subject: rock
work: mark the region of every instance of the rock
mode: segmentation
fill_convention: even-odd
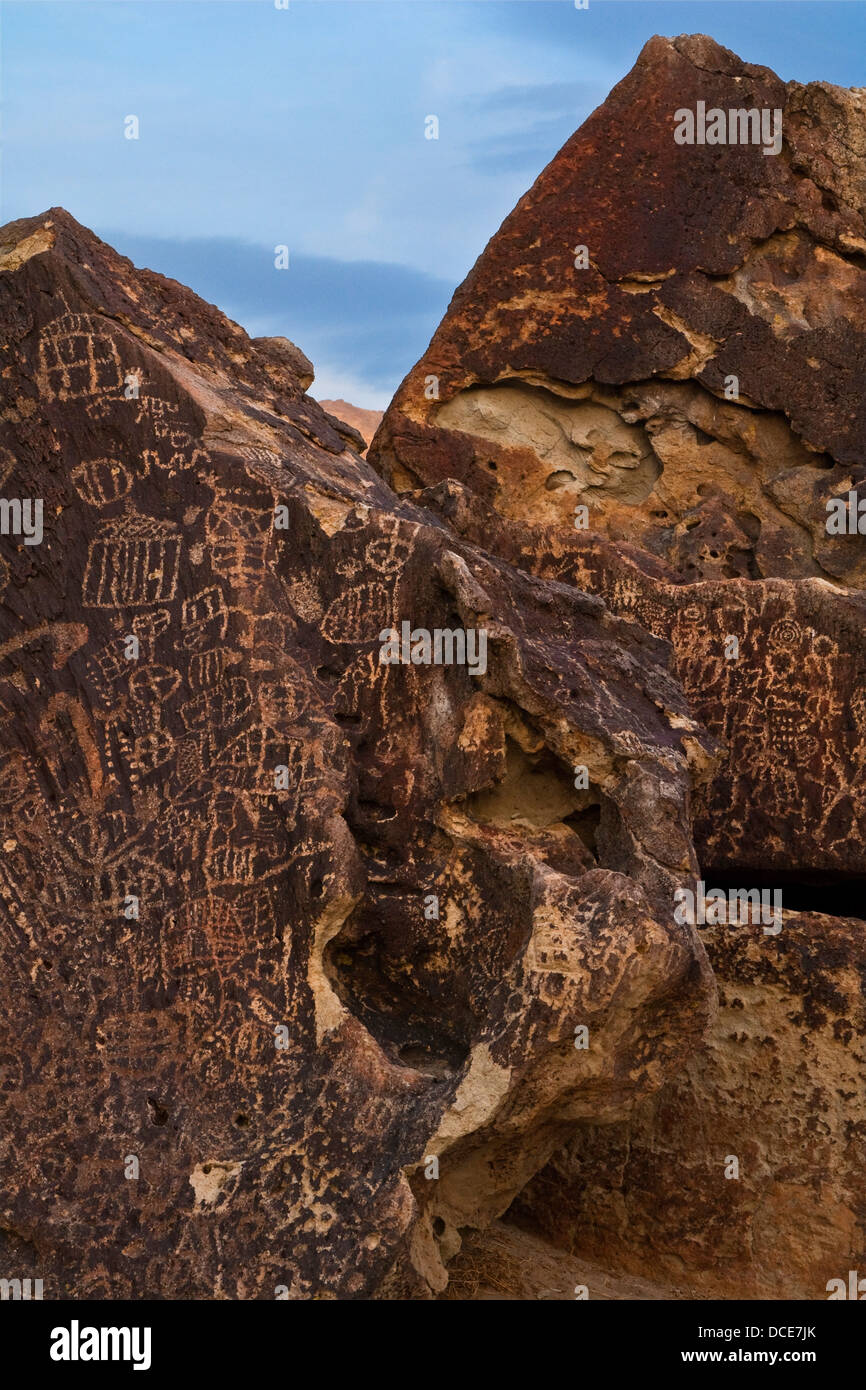
[[[383,411],[365,409],[352,405],[341,399],[336,400],[323,400],[319,403],[330,416],[346,426],[350,433],[348,437],[357,436],[355,445],[363,457],[383,417]],[[356,441],[360,441],[360,447]]]
[[[404,380],[370,448],[371,463],[400,490],[461,482],[478,515],[496,514],[523,527],[520,563],[542,575],[591,588],[674,644],[679,675],[695,712],[728,747],[715,779],[699,797],[696,831],[700,862],[724,869],[741,864],[863,873],[866,836],[862,688],[866,674],[863,634],[866,546],[861,535],[828,533],[828,501],[863,497],[866,533],[866,407],[858,363],[866,351],[866,227],[866,100],[862,91],[782,82],[769,70],[746,64],[702,35],[648,41],[634,68],[552,161],[494,237],[457,293],[425,356]],[[784,153],[767,156],[759,145],[678,145],[673,138],[678,110],[706,108],[782,111]],[[575,268],[578,246],[588,247],[587,269]],[[737,380],[738,399],[727,399],[728,380]]]
[[[517,1219],[528,1216],[561,1246],[623,1273],[689,1284],[689,1297],[826,1300],[829,1282],[863,1266],[864,1101],[866,1076],[860,1044],[866,1027],[863,994],[865,955],[862,920],[786,912],[777,951],[769,951],[761,928],[709,928],[703,935],[720,987],[720,1010],[706,1043],[661,1094],[639,1105],[628,1123],[582,1127],[518,1200]]]
[[[372,447],[371,459],[400,489],[457,478],[509,518],[572,527],[576,505],[588,507],[588,529],[662,559],[677,579],[818,577],[863,588],[866,551],[860,538],[828,536],[826,501],[863,485],[866,414],[859,363],[866,348],[866,226],[866,95],[821,84],[784,84],[767,69],[746,64],[702,35],[648,41],[632,71],[555,157],[491,241],[455,297],[426,354],[401,385]],[[767,157],[757,145],[675,144],[676,113],[701,101],[709,108],[753,108],[783,111],[784,153]],[[576,267],[580,247],[586,247],[587,268]]]
[[[671,647],[568,583],[540,578],[472,541],[430,507],[396,496],[305,393],[311,373],[285,339],[255,340],[179,284],[133,266],[59,209],[2,228],[0,466],[6,499],[42,504],[42,532],[3,534],[0,616],[0,984],[4,1262],[44,1280],[46,1298],[426,1298],[443,1289],[462,1226],[496,1219],[581,1121],[615,1123],[682,1069],[714,1017],[714,984],[697,928],[671,918],[675,886],[697,874],[688,799],[718,754],[670,671]],[[404,622],[419,654],[442,659],[404,662]]]
[[[746,925],[704,931],[724,1009],[682,1077],[612,1126],[587,1120],[514,1207],[561,1247],[632,1275],[653,1272],[709,1295],[824,1298],[827,1280],[864,1265],[866,1079],[855,1052],[864,1032],[859,891],[866,871],[865,713],[866,552],[856,510],[866,511],[866,408],[860,364],[866,350],[866,93],[819,84],[786,83],[701,36],[651,39],[628,75],[561,150],[496,234],[455,296],[425,355],[402,383],[368,452],[372,464],[401,494],[441,516],[465,542],[480,545],[543,583],[562,583],[602,597],[610,610],[671,643],[691,712],[723,745],[722,757],[699,780],[693,799],[695,846],[703,876],[752,889],[774,882],[789,902],[780,934],[753,939]],[[677,144],[683,113],[750,111],[781,115],[782,144]],[[798,897],[816,884],[824,911],[799,916]],[[829,525],[835,498],[846,502],[847,533]],[[741,1180],[724,1180],[727,1154],[740,1157]]]
[[[256,346],[287,367],[291,378],[296,378],[304,391],[308,390],[314,379],[314,370],[313,365],[302,351],[286,337],[261,337],[252,340]]]

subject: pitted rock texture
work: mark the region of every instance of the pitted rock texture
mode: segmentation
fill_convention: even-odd
[[[518,1209],[562,1246],[609,1269],[687,1284],[692,1296],[825,1300],[829,1282],[864,1266],[866,1255],[866,1060],[863,1055],[866,954],[862,920],[785,912],[782,930],[769,946],[761,925],[708,927],[703,934],[719,985],[719,1015],[703,1047],[688,1061],[681,1075],[655,1099],[640,1103],[629,1123],[583,1127],[518,1199]]]
[[[43,501],[42,543],[3,534],[0,606],[0,1055],[2,1059],[0,1254],[13,1273],[43,1277],[46,1297],[289,1298],[429,1297],[444,1287],[461,1228],[496,1219],[581,1121],[614,1122],[680,1070],[713,1019],[715,988],[698,932],[671,920],[672,890],[698,871],[688,815],[692,787],[710,774],[719,746],[690,713],[665,643],[568,583],[543,580],[463,538],[439,513],[396,496],[306,393],[313,369],[288,339],[253,340],[179,284],[136,269],[60,210],[1,229],[0,469],[5,498]],[[414,628],[485,631],[484,666],[382,664],[382,634],[406,621]],[[591,1049],[575,1047],[578,1029],[589,1028]]]
[[[404,380],[368,452],[374,467],[405,496],[442,516],[458,534],[538,578],[602,595],[610,610],[669,642],[690,709],[723,746],[692,798],[695,846],[709,888],[715,872],[737,875],[744,890],[775,874],[782,888],[835,875],[856,895],[866,872],[866,546],[863,534],[829,530],[827,503],[836,497],[866,503],[866,407],[861,364],[866,346],[866,91],[785,82],[701,36],[649,40],[632,71],[557,155],[495,235],[458,292],[423,358]],[[828,892],[826,911],[807,916],[787,910],[781,935],[752,939],[744,925],[706,934],[724,1009],[684,1076],[615,1126],[585,1124],[519,1199],[514,1211],[561,1248],[635,1276],[651,1273],[708,1296],[826,1297],[826,1281],[864,1263],[863,957],[859,919],[840,918]],[[678,112],[780,111],[783,141],[777,155],[756,144],[677,144]],[[743,1179],[724,1181],[724,1155],[741,1156]]]

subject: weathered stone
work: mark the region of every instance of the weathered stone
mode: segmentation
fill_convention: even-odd
[[[321,407],[332,419],[336,419],[340,428],[345,426],[348,432],[347,439],[364,456],[368,447],[383,416],[383,411],[362,408],[352,405],[341,399],[336,400],[319,400]]]
[[[45,1297],[288,1298],[427,1297],[443,1286],[458,1227],[497,1217],[581,1118],[617,1119],[684,1065],[712,1018],[715,990],[697,929],[671,919],[674,886],[697,872],[688,814],[690,788],[710,771],[717,744],[690,715],[664,643],[568,584],[540,580],[463,538],[435,512],[394,495],[303,390],[309,373],[282,340],[255,341],[180,285],[132,266],[58,209],[0,232],[0,320],[4,325],[0,457],[5,496],[44,501],[42,543],[4,534],[0,632],[0,998],[4,1255],[45,1280]],[[383,636],[402,626],[487,634],[483,662],[383,665]]]
[[[629,1122],[581,1129],[519,1199],[519,1208],[559,1244],[580,1251],[606,1269],[687,1285],[691,1295],[731,1298],[827,1299],[829,1282],[865,1265],[863,1164],[866,1159],[866,1072],[862,1051],[866,957],[861,920],[786,912],[781,934],[770,950],[761,927],[708,927],[703,936],[720,985],[720,1013],[704,1045],[657,1098],[640,1104]]]
[[[610,610],[671,642],[691,711],[724,746],[693,797],[695,845],[704,876],[734,875],[744,889],[772,880],[786,893],[816,886],[825,896],[822,916],[787,912],[781,933],[752,940],[745,926],[710,931],[710,954],[725,1009],[683,1077],[614,1126],[587,1121],[521,1197],[518,1210],[564,1248],[634,1275],[652,1273],[702,1294],[824,1298],[826,1280],[864,1264],[866,1079],[862,1070],[864,957],[853,912],[866,868],[866,642],[866,549],[855,511],[865,496],[866,401],[860,364],[866,352],[866,108],[863,90],[783,82],[701,36],[650,40],[630,73],[553,160],[495,235],[454,298],[428,350],[397,391],[368,455],[397,490],[442,516],[456,533],[546,583],[560,582],[603,596]],[[758,145],[677,144],[676,121],[702,101],[706,110],[781,112],[783,141],[776,155]],[[849,502],[847,535],[828,524],[833,498]],[[724,1153],[742,1156],[743,1179],[724,1182]],[[744,1046],[731,1041],[732,1010],[741,1011]]]

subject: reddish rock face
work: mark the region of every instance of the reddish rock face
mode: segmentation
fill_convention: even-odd
[[[716,873],[747,888],[772,881],[786,893],[816,892],[827,913],[855,911],[866,864],[866,714],[866,482],[862,362],[866,348],[866,111],[863,91],[784,82],[701,36],[650,40],[632,71],[552,161],[491,241],[458,292],[423,358],[404,380],[368,452],[373,464],[398,490],[446,518],[456,532],[538,578],[602,595],[612,611],[673,644],[675,667],[693,712],[720,741],[724,752],[692,799],[696,851],[709,888]],[[585,1127],[521,1197],[520,1210],[568,1248],[646,1275],[662,1249],[664,1278],[735,1295],[825,1297],[825,1281],[864,1260],[862,1152],[866,1082],[861,1062],[848,1074],[848,1042],[862,1035],[863,950],[855,921],[786,913],[784,929],[740,955],[740,926],[713,938],[710,954],[723,995],[744,1011],[743,1034],[762,1048],[732,1046],[724,1018],[683,1080],[619,1128]],[[725,1231],[721,1264],[711,1277],[712,1248],[695,1233],[709,1210]],[[717,1135],[743,1162],[744,1184],[725,1183]],[[827,945],[818,970],[801,943],[810,929]],[[781,1088],[793,1114],[785,1121],[770,1098]],[[710,140],[685,144],[690,119]],[[751,121],[757,143],[731,142]],[[851,907],[833,907],[847,882]]]
[[[383,421],[366,463],[357,434],[309,398],[313,366],[287,338],[254,340],[183,287],[130,265],[60,210],[0,229],[0,845],[0,1018],[3,1265],[44,1280],[46,1297],[391,1298],[441,1294],[452,1261],[465,1290],[477,1230],[511,1267],[529,1247],[498,1221],[511,1208],[563,1246],[621,1271],[605,1288],[638,1288],[658,1254],[659,1284],[687,1292],[814,1297],[863,1259],[863,945],[857,919],[794,911],[707,927],[674,908],[703,875],[754,876],[863,875],[863,538],[828,531],[826,500],[858,493],[862,476],[863,94],[784,83],[702,38],[650,41],[634,70],[559,155],[490,244]],[[750,111],[782,112],[782,146],[677,144],[682,112]]]
[[[378,410],[365,409],[352,405],[341,399],[337,400],[320,400],[320,406],[335,420],[338,430],[348,426],[347,435],[348,441],[358,448],[363,457],[383,417],[383,412]],[[360,439],[351,439],[354,433]]]
[[[866,581],[866,540],[855,530],[860,496],[866,535],[866,419],[860,365],[866,351],[866,228],[866,118],[863,94],[818,84],[787,84],[699,36],[650,40],[635,67],[553,160],[489,244],[455,297],[426,354],[402,384],[369,451],[373,465],[402,490],[454,479],[505,520],[531,526],[519,544],[522,561],[538,573],[591,588],[675,645],[677,669],[693,707],[729,750],[697,808],[697,846],[702,863],[722,868],[741,863],[863,873],[866,830],[861,692],[866,676],[861,597]],[[757,144],[677,144],[675,129],[701,101],[708,112],[779,111],[784,142],[778,155]],[[845,502],[855,533],[836,533],[834,499]]]
[[[0,1049],[3,1065],[1,1142],[8,1161],[1,1203],[4,1263],[45,1280],[45,1296],[220,1298],[427,1296],[443,1286],[460,1227],[496,1218],[581,1119],[615,1120],[682,1067],[712,1018],[713,984],[698,932],[669,912],[675,886],[697,874],[687,809],[691,786],[708,772],[717,748],[689,713],[663,643],[570,585],[542,580],[463,538],[439,514],[393,494],[306,394],[312,368],[287,339],[255,340],[182,287],[132,266],[58,209],[0,230],[0,314],[4,327],[0,453],[5,498],[42,506],[42,536],[10,526],[2,538],[0,661]]]

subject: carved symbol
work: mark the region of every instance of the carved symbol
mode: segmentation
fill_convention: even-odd
[[[38,347],[37,381],[44,393],[63,400],[68,400],[120,390],[124,383],[124,373],[117,348],[113,340],[105,334],[102,322],[89,315],[68,313],[57,319],[43,334]]]
[[[225,636],[228,623],[228,611],[224,603],[222,592],[218,586],[212,586],[183,601],[182,612],[183,644],[187,649],[202,651]]]
[[[376,639],[379,630],[391,625],[392,599],[390,592],[384,585],[375,581],[363,583],[356,589],[339,594],[331,603],[322,621],[321,630],[326,639],[335,643],[352,643]]]
[[[101,506],[116,502],[128,494],[132,486],[133,479],[131,473],[118,461],[109,457],[81,462],[71,471],[71,477],[81,498],[90,505]]]
[[[103,608],[155,606],[173,598],[176,590],[181,540],[174,525],[131,514],[102,523],[101,536],[90,544],[83,583],[83,603],[85,607]]]
[[[138,703],[151,706],[158,719],[161,707],[180,688],[181,676],[174,669],[161,665],[153,665],[137,669],[130,678],[129,687],[132,698]]]
[[[189,683],[192,689],[204,690],[219,685],[224,675],[226,648],[214,648],[190,657],[189,676]]]
[[[180,714],[185,726],[190,732],[215,728],[229,728],[241,721],[252,708],[253,700],[248,681],[242,675],[228,679],[219,689],[202,693],[180,706]]]

